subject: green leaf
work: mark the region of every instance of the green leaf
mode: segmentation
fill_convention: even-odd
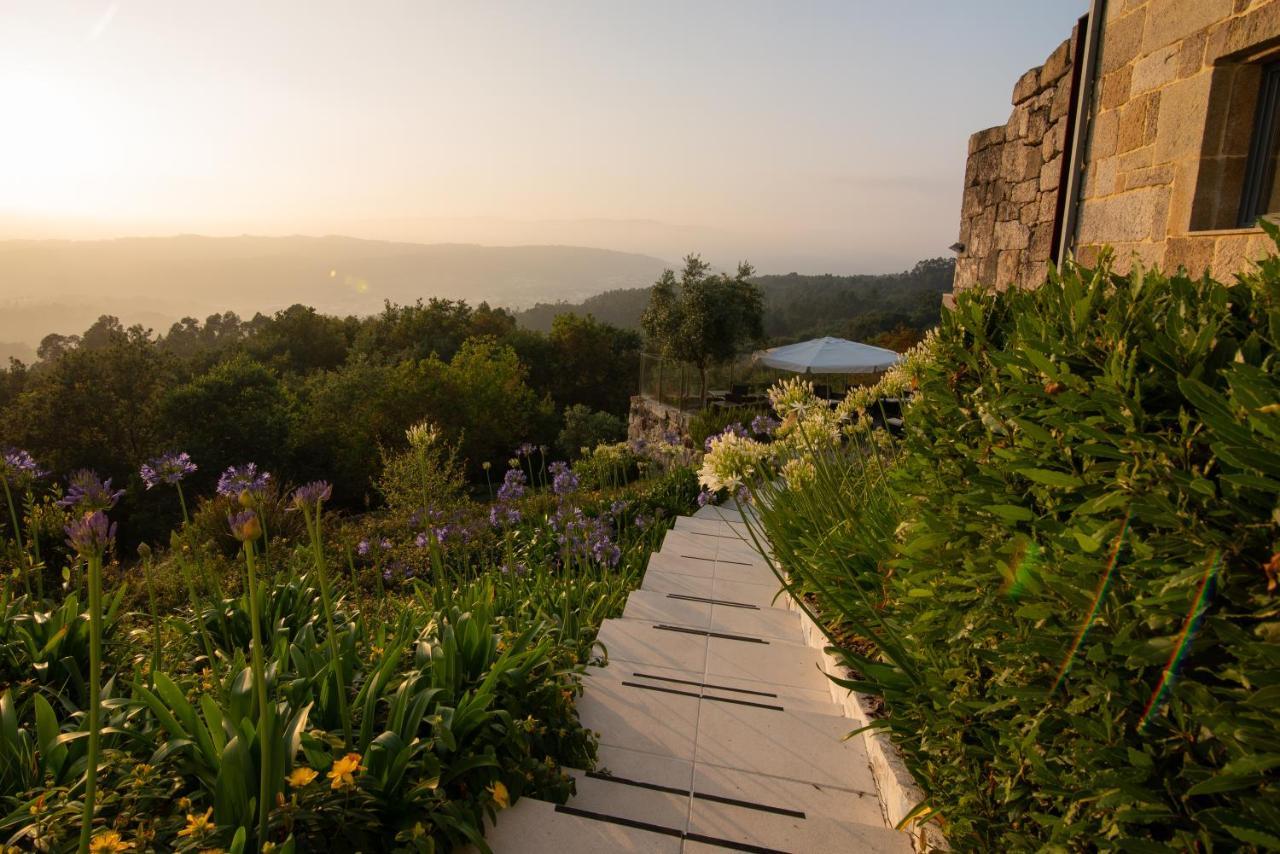
[[[1052,470],[1037,468],[1017,468],[1016,472],[1034,482],[1049,486],[1064,488],[1078,488],[1084,486],[1083,481],[1076,476]]]

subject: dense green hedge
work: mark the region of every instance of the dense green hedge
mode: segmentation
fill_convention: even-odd
[[[764,520],[782,559],[830,618],[875,641],[876,654],[843,653],[865,680],[858,685],[885,697],[888,726],[954,847],[965,850],[1280,850],[1280,600],[1276,595],[1280,506],[1280,260],[1272,257],[1231,284],[1153,272],[1126,276],[1071,267],[1036,290],[961,294],[912,372],[918,386],[901,446],[872,453],[865,442],[820,466],[814,483],[778,495]]]

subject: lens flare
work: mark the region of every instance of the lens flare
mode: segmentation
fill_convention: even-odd
[[[1016,601],[1029,589],[1038,586],[1042,561],[1042,553],[1040,547],[1033,540],[1025,539],[1010,558],[1002,592],[1011,599]]]
[[[1199,627],[1207,607],[1209,598],[1221,561],[1221,552],[1214,552],[1197,591],[1190,610],[1185,618],[1182,629],[1165,666],[1159,683],[1148,702],[1138,726],[1139,732],[1145,731],[1157,708],[1161,706],[1173,682],[1179,668]]]
[[[1071,665],[1096,617],[1110,585],[1119,554],[1130,520],[1130,515],[1128,512],[1113,544],[1104,573],[1095,592],[1089,612],[1077,633],[1064,659],[1050,692],[1050,697],[1054,694],[1063,681]]]

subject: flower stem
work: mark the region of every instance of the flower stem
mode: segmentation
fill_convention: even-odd
[[[86,777],[79,845],[79,854],[87,854],[92,836],[92,823],[95,803],[100,744],[100,693],[102,625],[101,581],[102,555],[98,554],[88,557],[88,575],[90,626],[89,700],[88,715],[88,742],[86,762]]]
[[[259,615],[255,559],[252,540],[247,540],[243,548],[247,568],[248,590],[252,643],[251,657],[254,685],[259,707],[258,722],[259,759],[258,826],[257,839],[259,848],[267,841],[269,812],[271,805],[271,775],[270,714],[265,675],[265,664],[262,634]]]
[[[25,562],[26,554],[22,538],[18,517],[11,490],[7,479],[0,477],[0,484],[3,484],[10,515],[14,536],[21,560]],[[22,574],[25,588],[29,597],[32,592],[29,575],[25,567]]]
[[[327,639],[335,678],[339,712],[344,732],[345,746],[347,750],[353,749],[353,733],[350,713],[347,705],[346,694],[345,674],[337,642],[337,635],[334,623],[332,601],[324,558],[321,531],[321,510],[318,502],[313,516],[309,508],[303,508],[312,544],[315,568],[319,579],[323,609],[325,614]]]

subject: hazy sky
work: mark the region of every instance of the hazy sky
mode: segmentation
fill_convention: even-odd
[[[764,271],[889,271],[944,252],[956,236],[967,136],[1008,118],[1010,89],[1022,71],[1043,61],[1085,9],[1086,0],[846,0],[842,2],[632,2],[529,0],[522,2],[82,2],[0,0],[0,238],[175,234],[341,234],[427,242],[566,243],[641,251],[671,259],[698,249],[719,265],[747,257]]]

